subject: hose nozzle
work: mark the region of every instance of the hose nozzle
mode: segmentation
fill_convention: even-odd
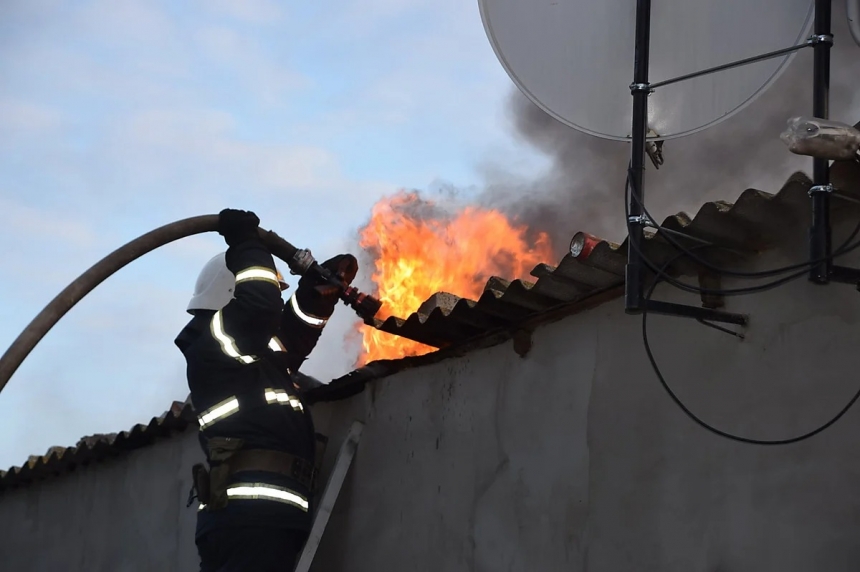
[[[379,311],[382,305],[381,301],[369,295],[363,293],[353,287],[348,287],[341,293],[341,298],[345,305],[349,306],[366,322],[372,319]]]

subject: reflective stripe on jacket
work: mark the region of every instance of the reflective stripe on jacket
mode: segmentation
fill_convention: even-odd
[[[236,276],[234,298],[218,312],[198,312],[175,340],[187,361],[187,376],[193,404],[197,412],[202,446],[212,437],[225,437],[243,440],[243,449],[263,449],[287,452],[313,463],[315,451],[314,428],[310,413],[292,382],[291,371],[298,369],[318,340],[322,324],[299,320],[294,306],[286,306],[282,298],[272,256],[260,240],[253,239],[229,248],[226,256],[227,266]],[[231,499],[266,502],[307,511],[309,492],[286,481],[282,475],[271,473],[255,474],[251,483],[240,472],[231,479],[228,494]]]

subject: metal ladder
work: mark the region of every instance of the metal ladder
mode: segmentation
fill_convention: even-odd
[[[354,421],[339,451],[338,455],[322,496],[308,538],[295,568],[293,572],[308,572],[318,548],[341,488],[358,446],[358,442],[361,436],[364,425],[358,421]]]

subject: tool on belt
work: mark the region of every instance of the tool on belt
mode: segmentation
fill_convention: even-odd
[[[243,450],[244,441],[240,439],[219,437],[210,439],[207,443],[211,472],[201,462],[192,466],[192,486],[186,506],[190,506],[195,498],[209,510],[219,510],[226,507],[228,500],[227,491],[231,477],[237,473],[255,471],[274,473],[291,478],[312,493],[316,493],[316,482],[327,442],[327,437],[316,433],[316,464],[291,454],[279,451],[259,449]]]

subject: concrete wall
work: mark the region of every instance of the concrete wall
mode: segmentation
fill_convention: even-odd
[[[860,408],[853,409],[829,430],[798,444],[776,447],[740,444],[713,435],[693,423],[668,397],[649,368],[641,338],[641,318],[625,315],[621,299],[537,330],[532,353],[520,359],[510,343],[380,380],[360,396],[318,410],[318,420],[336,440],[353,418],[367,422],[353,467],[313,568],[317,572],[374,572],[392,570],[464,572],[527,571],[652,572],[857,571],[860,562]],[[860,294],[850,285],[817,287],[804,279],[759,296],[729,299],[728,309],[752,314],[745,341],[681,318],[654,316],[649,319],[653,349],[668,381],[691,409],[723,430],[765,440],[791,437],[812,429],[836,413],[860,387]],[[768,267],[804,257],[800,250],[780,260],[774,257],[761,262]],[[677,296],[663,288],[659,297],[696,303],[695,296]]]
[[[7,492],[0,496],[0,570],[27,572],[139,572],[145,571],[190,572],[199,568],[194,539],[196,507],[185,508],[190,482],[190,467],[200,459],[195,430],[131,453],[31,487]]]
[[[784,447],[751,446],[724,440],[694,425],[666,395],[648,366],[641,340],[641,318],[624,315],[621,299],[536,330],[532,352],[521,359],[509,343],[379,380],[350,400],[315,406],[317,428],[330,436],[328,465],[353,419],[367,423],[362,440],[314,565],[314,572],[446,571],[747,572],[857,571],[860,565],[860,409],[852,410],[830,429],[812,439]],[[750,312],[752,321],[744,341],[684,319],[655,316],[651,318],[652,346],[669,382],[689,407],[722,429],[758,438],[785,438],[811,429],[837,412],[860,386],[857,366],[860,361],[860,295],[850,286],[815,287],[804,279],[756,297],[729,299],[729,310]],[[199,458],[194,432],[43,484],[0,495],[0,570],[195,571],[194,509],[184,509],[191,465]],[[799,250],[781,260],[772,257],[761,262],[769,267],[804,256]],[[661,298],[696,303],[665,289],[657,292]]]

